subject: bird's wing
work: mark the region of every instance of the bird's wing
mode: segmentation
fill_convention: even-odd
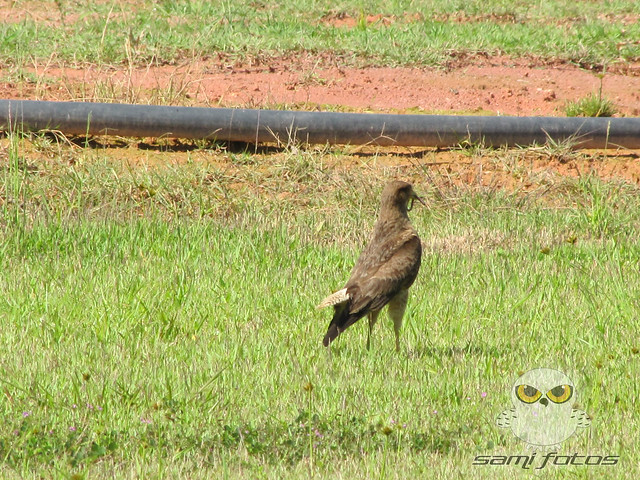
[[[417,235],[413,229],[407,229],[394,234],[390,234],[386,233],[379,238],[373,237],[358,258],[352,270],[349,281],[347,283],[347,287],[362,278],[373,276],[379,269],[402,249],[408,241],[418,238]]]
[[[322,300],[316,308],[320,309],[329,306],[339,305],[351,299],[351,295],[348,291],[348,287],[354,285],[361,279],[375,274],[382,264],[395,254],[399,247],[400,249],[409,238],[416,234],[409,230],[400,235],[399,237],[393,236],[385,242],[376,241],[374,237],[360,254],[352,270],[351,275],[346,287],[333,293]]]
[[[371,260],[366,258],[356,266],[349,281],[346,286],[347,291],[351,298],[349,313],[354,314],[364,311],[378,310],[388,303],[399,291],[410,287],[417,275],[421,260],[421,243],[419,237],[413,233],[392,244],[382,246],[377,261],[373,255]]]

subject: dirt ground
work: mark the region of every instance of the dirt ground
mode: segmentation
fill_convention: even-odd
[[[603,95],[612,100],[621,116],[640,116],[640,64],[618,64],[603,75],[568,64],[543,62],[538,59],[513,59],[506,57],[479,56],[455,59],[442,68],[371,67],[351,68],[342,66],[339,58],[327,56],[292,56],[280,58],[255,58],[242,62],[223,56],[176,65],[149,66],[138,68],[85,65],[77,68],[52,65],[37,65],[27,69],[27,81],[3,81],[0,85],[0,98],[112,101],[115,96],[131,102],[263,108],[288,105],[300,108],[346,109],[352,111],[368,111],[405,112],[410,111],[502,114],[509,115],[563,115],[566,102],[582,98],[599,90],[601,80]],[[3,72],[2,78],[11,78],[10,72]]]
[[[570,64],[544,62],[538,59],[515,59],[482,55],[455,59],[440,68],[346,67],[339,57],[308,55],[254,58],[243,62],[220,55],[206,60],[190,61],[183,64],[139,67],[86,65],[80,66],[32,65],[15,80],[17,73],[5,67],[0,73],[0,98],[90,101],[112,101],[217,107],[282,108],[409,113],[414,112],[443,113],[563,116],[565,103],[598,91],[602,79],[602,93],[613,102],[621,116],[640,116],[640,64],[619,64],[602,75]],[[530,154],[526,156],[531,175],[540,178],[548,172],[558,175],[575,177],[592,173],[606,179],[620,179],[640,185],[639,152],[618,150],[565,156]],[[529,180],[521,178],[515,181],[508,165],[494,159],[470,158],[468,153],[435,151],[430,161],[435,169],[446,169],[445,175],[462,183],[478,179],[477,171],[483,172],[478,184],[526,189]],[[408,152],[415,159],[415,149],[388,149],[375,154],[378,161],[403,163]],[[148,158],[148,152],[139,150],[140,158]],[[136,153],[128,150],[127,158]]]

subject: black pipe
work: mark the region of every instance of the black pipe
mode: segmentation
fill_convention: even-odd
[[[0,130],[57,130],[70,135],[114,135],[126,137],[165,137],[267,143],[296,141],[313,144],[359,144],[442,147],[456,146],[465,141],[494,146],[504,145],[508,146],[542,144],[551,139],[557,143],[570,138],[579,148],[602,148],[613,147],[640,148],[640,118],[497,117],[475,116],[381,114],[369,114],[182,107],[93,103],[10,100],[0,100]]]

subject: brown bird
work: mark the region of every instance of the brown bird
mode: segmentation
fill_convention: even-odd
[[[367,314],[369,319],[369,326],[367,340],[367,349],[369,349],[371,333],[381,310],[385,305],[389,305],[388,313],[394,324],[396,350],[400,351],[399,334],[408,298],[408,290],[416,278],[421,264],[421,242],[408,217],[408,212],[413,206],[414,200],[419,200],[424,206],[424,201],[416,195],[411,184],[400,181],[392,181],[384,188],[381,199],[380,212],[369,243],[359,257],[344,288],[330,295],[321,302],[317,308],[334,306],[334,315],[323,341],[323,345],[327,346],[340,335],[343,331]]]

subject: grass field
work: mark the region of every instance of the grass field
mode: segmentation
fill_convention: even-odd
[[[563,452],[621,455],[618,467],[556,467],[554,475],[586,478],[615,475],[630,478],[638,474],[639,447],[635,439],[640,345],[635,337],[640,285],[638,274],[640,203],[637,188],[588,176],[578,179],[546,178],[528,195],[470,185],[446,186],[441,176],[425,175],[424,158],[400,167],[377,165],[374,158],[346,169],[340,164],[345,153],[334,149],[303,150],[264,155],[240,155],[218,152],[231,162],[225,167],[206,159],[211,151],[193,150],[179,166],[117,161],[107,149],[80,149],[39,137],[11,137],[2,143],[9,158],[3,163],[0,298],[3,402],[0,441],[3,476],[112,477],[378,478],[455,477],[462,476],[513,477],[519,469],[472,466],[473,456],[519,454],[524,445],[493,424],[497,414],[510,406],[509,390],[519,373],[541,365],[562,370],[575,381],[579,407],[592,417],[592,427],[564,446]],[[382,184],[397,176],[414,179],[417,190],[424,193],[430,207],[413,209],[412,218],[425,243],[424,266],[412,292],[399,355],[394,352],[390,321],[378,325],[371,353],[364,349],[366,327],[354,325],[328,353],[320,344],[330,316],[313,308],[320,298],[343,284],[373,221]],[[522,152],[476,152],[469,155],[510,156],[516,165]]]
[[[136,1],[132,5],[109,1],[82,3],[61,1],[52,2],[46,13],[38,16],[14,16],[17,20],[0,24],[0,59],[17,67],[35,62],[164,64],[221,54],[236,56],[259,56],[304,51],[320,53],[329,51],[343,57],[341,62],[395,65],[437,65],[452,57],[480,52],[518,56],[529,55],[599,66],[615,61],[640,57],[640,7],[635,0],[616,0],[603,6],[598,2],[534,1],[508,2],[497,0],[463,2],[443,0],[431,2],[394,1],[390,2],[334,2],[311,0],[299,0],[278,4],[266,2]],[[12,2],[16,12],[27,2]],[[339,22],[346,19],[352,28],[341,27]]]
[[[548,466],[542,475],[558,478],[637,478],[640,473],[638,402],[640,369],[640,342],[637,337],[640,302],[640,193],[637,183],[600,178],[589,170],[596,162],[621,160],[628,152],[575,152],[565,145],[493,151],[476,145],[447,152],[293,145],[245,150],[203,143],[141,142],[125,139],[87,141],[51,135],[22,135],[15,132],[0,138],[0,381],[0,478],[517,478],[537,475],[518,466],[473,466],[475,456],[524,455],[525,444],[495,424],[496,415],[511,407],[510,390],[521,373],[540,366],[561,370],[575,382],[578,409],[588,412],[592,426],[561,445],[560,454],[620,456],[616,466]],[[640,56],[637,1],[594,2],[434,2],[427,8],[416,2],[298,2],[288,4],[213,2],[94,2],[90,7],[71,2],[50,2],[63,23],[30,18],[0,24],[0,56],[5,72],[44,61],[84,64],[174,62],[222,53],[232,55],[280,54],[293,51],[328,52],[354,64],[431,65],[456,55],[483,51],[599,65]],[[429,206],[416,206],[410,216],[424,243],[423,267],[411,292],[399,353],[395,352],[391,322],[384,317],[375,328],[372,351],[365,350],[366,322],[351,327],[328,351],[320,345],[331,315],[314,307],[323,297],[344,284],[373,224],[383,183],[396,177],[412,181]],[[533,162],[580,165],[577,176],[532,168]],[[468,176],[437,162],[446,153],[453,163],[469,163]],[[355,18],[356,28],[331,27],[335,18]],[[481,181],[493,172],[500,181]]]

